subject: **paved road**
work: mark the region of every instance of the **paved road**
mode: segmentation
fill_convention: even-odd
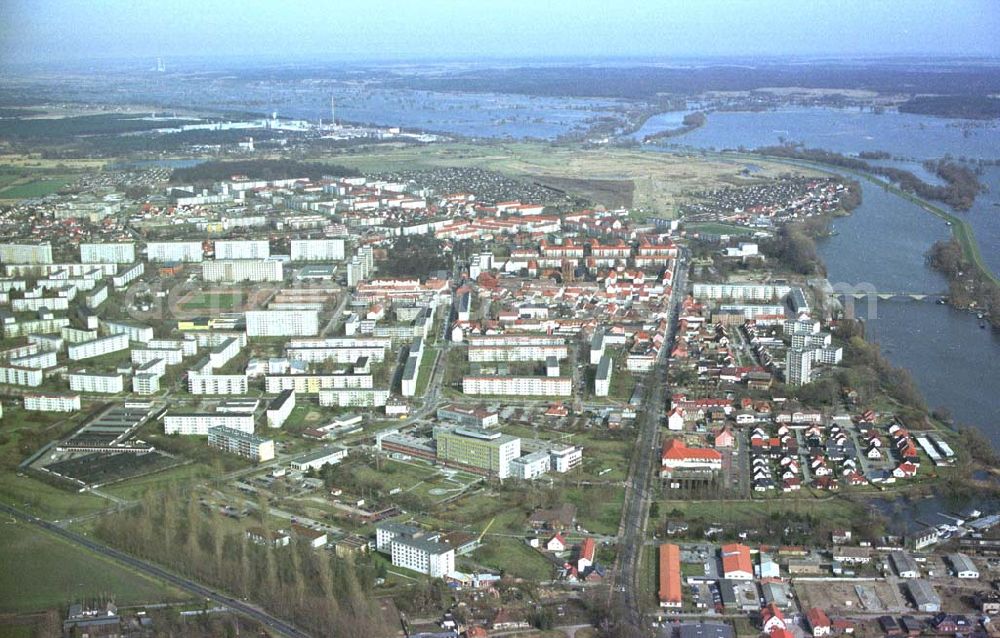
[[[639,433],[626,487],[625,503],[619,530],[619,551],[613,579],[612,595],[620,597],[625,616],[621,619],[636,628],[642,627],[642,614],[638,578],[640,564],[643,551],[650,499],[653,493],[651,478],[655,469],[659,448],[660,421],[664,412],[667,383],[667,354],[672,347],[679,305],[684,296],[686,284],[685,269],[685,257],[681,254],[676,270],[677,275],[670,302],[670,315],[666,338],[655,366],[643,384],[644,391],[643,410],[638,418]]]
[[[259,608],[202,585],[196,582],[175,574],[154,564],[138,559],[81,535],[7,505],[0,504],[0,510],[18,520],[37,526],[66,540],[171,584],[195,595],[225,606],[240,614],[258,621],[269,630],[279,635],[295,638],[307,638],[311,635],[306,633],[289,623],[273,616]]]

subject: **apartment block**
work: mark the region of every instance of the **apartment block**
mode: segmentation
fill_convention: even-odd
[[[0,244],[0,263],[7,264],[51,264],[53,260],[51,244],[45,243],[43,244]]]
[[[319,319],[317,311],[290,311],[262,310],[264,311],[246,311],[246,333],[250,337],[289,336],[312,336],[319,333]]]
[[[133,242],[110,242],[108,243],[83,243],[79,244],[80,254],[80,262],[85,263],[97,263],[130,264],[135,262],[135,246]]]
[[[198,435],[205,436],[211,428],[222,426],[251,434],[254,432],[254,415],[219,413],[169,412],[164,416],[164,430],[165,434]]]
[[[112,394],[120,393],[124,391],[124,377],[120,374],[104,374],[88,372],[84,370],[73,372],[68,375],[70,389],[77,392]]]
[[[177,242],[148,242],[146,249],[146,261],[173,262],[200,262],[204,259],[201,241],[179,241]]]
[[[282,261],[268,259],[233,259],[229,260],[202,261],[202,279],[206,282],[225,282],[229,283],[248,282],[281,282],[284,277]]]
[[[70,412],[79,411],[81,407],[80,395],[47,394],[33,393],[23,395],[24,409],[31,411],[54,412]]]
[[[326,261],[343,260],[345,256],[345,243],[343,239],[293,239],[290,243],[290,253],[292,262],[305,261]]]
[[[100,356],[123,350],[129,349],[129,338],[127,334],[116,334],[110,336],[76,344],[70,344],[67,349],[68,359],[75,360],[81,360]]]
[[[273,459],[275,452],[274,441],[270,439],[265,439],[244,431],[225,426],[217,426],[208,429],[208,442],[209,446],[246,458],[254,462],[265,462]]]
[[[463,380],[463,393],[467,395],[518,396],[572,396],[572,379],[568,377],[525,377],[503,376],[465,376]]]
[[[319,391],[318,401],[320,405],[326,407],[378,407],[385,406],[388,400],[389,390],[369,389],[328,389]]]
[[[266,411],[266,417],[267,425],[272,428],[280,428],[284,423],[294,408],[296,403],[296,391],[289,389],[281,391],[277,397],[270,402]]]
[[[248,379],[246,375],[229,375],[201,374],[188,372],[188,389],[191,394],[202,395],[239,395],[246,394],[248,390]]]
[[[214,243],[214,255],[216,260],[263,260],[270,257],[270,248],[268,240],[216,240]]]
[[[102,330],[109,335],[127,335],[129,341],[142,343],[146,343],[154,338],[154,332],[152,327],[140,324],[127,322],[115,322],[102,320],[100,323]]]

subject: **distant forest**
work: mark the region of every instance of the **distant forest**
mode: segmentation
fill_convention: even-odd
[[[930,93],[949,95],[958,100],[1000,92],[1000,68],[984,66],[976,67],[943,64],[931,67],[916,67],[905,64],[886,64],[874,66],[758,64],[754,66],[720,64],[694,68],[669,68],[646,66],[624,67],[529,67],[467,70],[440,76],[415,75],[398,78],[391,82],[397,86],[424,90],[511,93],[545,96],[610,97],[617,98],[651,99],[662,93],[695,94],[711,90],[746,91],[769,87],[796,86],[810,88],[848,88],[907,94]]]
[[[243,175],[252,180],[274,180],[298,178],[318,180],[325,176],[350,177],[361,176],[360,172],[355,169],[339,165],[285,160],[244,160],[240,161],[214,161],[206,162],[190,167],[176,169],[171,176],[170,181],[175,184],[184,183],[211,183],[230,179],[234,175]]]
[[[919,96],[911,99],[899,106],[899,111],[908,113],[946,117],[972,119],[985,119],[1000,118],[1000,99],[985,96],[950,95],[946,96]]]

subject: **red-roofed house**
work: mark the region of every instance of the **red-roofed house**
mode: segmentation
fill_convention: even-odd
[[[593,538],[588,538],[584,539],[579,548],[579,556],[577,562],[577,571],[582,572],[594,564],[594,560],[596,549],[596,544]]]
[[[787,628],[786,622],[783,614],[780,609],[773,602],[761,611],[762,627],[764,633],[771,634],[772,638],[777,638],[776,632],[780,631],[785,632]]]
[[[832,625],[828,616],[821,608],[813,607],[807,613],[807,620],[813,636],[817,638],[830,635]]]
[[[739,544],[726,544],[721,547],[721,553],[724,578],[735,580],[752,580],[754,576],[749,547]]]
[[[554,552],[561,552],[566,550],[566,543],[562,536],[558,533],[554,535],[547,541],[545,546],[546,550]]]
[[[722,456],[717,450],[705,448],[688,448],[681,439],[671,439],[664,442],[661,457],[662,473],[667,476],[677,469],[721,470]]]

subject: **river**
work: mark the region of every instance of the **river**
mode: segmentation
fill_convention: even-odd
[[[879,114],[852,109],[790,108],[773,111],[711,113],[705,126],[672,140],[669,146],[707,148],[752,148],[779,143],[781,138],[847,154],[883,150],[912,161],[889,160],[892,165],[922,171],[919,160],[940,158],[947,154],[990,159],[1000,156],[1000,123],[951,120],[890,112]],[[946,407],[959,423],[977,426],[1000,448],[1000,332],[982,328],[974,315],[928,301],[878,301],[867,323],[867,338],[879,344],[889,361],[910,371],[931,408]],[[926,265],[925,253],[935,241],[949,237],[949,229],[941,220],[871,182],[862,181],[863,202],[851,215],[834,221],[836,235],[821,240],[818,247],[832,284],[868,284],[883,292],[939,293],[947,291],[947,281]],[[981,179],[988,189],[965,216],[974,229],[984,259],[994,272],[1000,272],[1000,205],[1000,167],[986,167]],[[856,307],[862,317],[868,309],[866,303]]]

